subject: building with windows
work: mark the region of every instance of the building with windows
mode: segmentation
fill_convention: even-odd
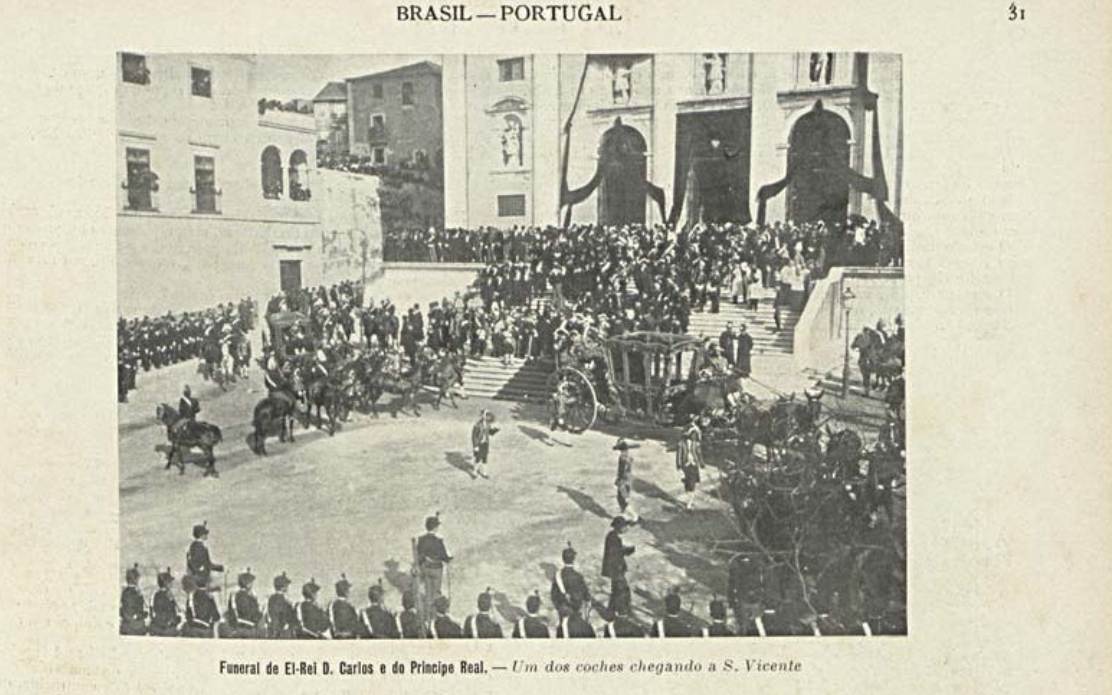
[[[713,53],[694,54],[445,56],[443,66],[445,112],[457,115],[445,123],[446,226],[476,227],[601,222],[610,224],[703,221],[845,220],[848,213],[899,217],[903,157],[901,57],[888,54],[814,52],[787,54]]]
[[[441,67],[431,62],[421,62],[346,80],[348,129],[351,154],[370,156],[375,165],[399,165],[424,162],[435,163],[443,156],[444,128]]]
[[[203,308],[249,295],[261,300],[282,289],[361,276],[367,256],[373,261],[381,246],[376,179],[337,172],[319,172],[314,169],[317,132],[312,114],[260,106],[255,87],[256,62],[252,56],[222,55],[211,56],[125,53],[118,56],[117,115],[117,247],[119,311],[126,316]]]
[[[346,82],[330,82],[313,98],[313,111],[319,152],[334,155],[344,155],[349,153],[348,132],[348,95]]]

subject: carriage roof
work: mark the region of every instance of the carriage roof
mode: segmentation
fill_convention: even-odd
[[[301,313],[290,311],[272,313],[266,317],[272,328],[284,329],[294,325],[308,321],[308,317]]]
[[[646,352],[674,353],[687,350],[702,351],[702,341],[698,338],[680,334],[649,331],[636,331],[607,338],[605,343],[608,348],[618,348],[626,351],[631,350]]]

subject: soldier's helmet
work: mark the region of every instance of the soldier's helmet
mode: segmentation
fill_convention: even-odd
[[[425,521],[425,527],[427,531],[432,531],[440,526],[440,521],[438,516],[428,516]]]
[[[368,599],[373,603],[380,603],[383,598],[383,587],[379,584],[372,584],[368,590]]]
[[[350,591],[351,583],[346,578],[346,574],[342,574],[341,579],[335,583],[335,591],[337,596],[343,597],[347,597]]]
[[[665,610],[668,615],[674,615],[679,613],[681,608],[681,599],[679,595],[675,593],[669,593],[665,598]]]
[[[291,582],[284,571],[283,573],[274,577],[273,584],[275,590],[282,591],[289,587]]]
[[[138,562],[126,570],[125,579],[128,584],[137,584],[140,577],[140,571]]]
[[[531,614],[537,613],[540,609],[542,601],[539,593],[535,592],[526,598],[526,611]]]
[[[164,572],[160,572],[157,577],[157,583],[160,588],[167,588],[172,585],[175,579],[169,567]]]
[[[492,598],[491,589],[488,587],[485,591],[479,594],[477,600],[477,606],[479,611],[487,611],[491,610],[492,604]]]
[[[201,539],[207,536],[209,532],[207,525],[207,521],[200,524],[195,524],[192,529],[192,534],[195,539]]]
[[[567,547],[562,552],[562,561],[566,564],[570,564],[574,563],[577,556],[577,552],[572,546],[569,540]]]
[[[402,596],[402,605],[405,610],[410,610],[415,608],[417,603],[416,598],[416,593],[412,590],[406,590]]]
[[[314,579],[312,577],[309,582],[305,583],[302,588],[302,594],[305,599],[315,599],[316,595],[320,591],[320,586],[316,584]]]
[[[718,598],[714,598],[710,603],[710,615],[713,620],[725,620],[727,616],[727,612],[725,602]]]
[[[446,614],[450,606],[450,601],[447,596],[439,595],[434,601],[433,607],[437,614]]]
[[[249,588],[256,579],[255,575],[251,571],[249,567],[246,570],[238,575],[237,580],[238,585],[242,588]]]

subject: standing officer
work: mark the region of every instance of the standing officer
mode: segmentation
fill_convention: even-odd
[[[659,638],[688,637],[694,636],[692,629],[679,617],[681,606],[680,596],[674,592],[670,592],[665,598],[665,616],[655,621],[650,633],[650,637]]]
[[[438,596],[433,603],[435,614],[429,625],[429,633],[432,639],[455,639],[463,637],[462,628],[448,614],[450,603],[448,597]]]
[[[583,576],[575,569],[574,564],[577,554],[569,541],[567,546],[562,552],[562,560],[565,566],[556,571],[551,588],[551,597],[554,607],[562,613],[573,598],[577,598],[582,605],[589,605],[590,593]]]
[[[215,628],[220,619],[219,611],[215,602],[204,587],[191,575],[185,575],[182,579],[182,585],[186,595],[185,622],[181,633],[183,637],[204,638],[213,638],[215,634]]]
[[[518,619],[511,637],[518,638],[549,638],[550,634],[548,626],[544,618],[539,615],[541,604],[541,597],[537,591],[526,599],[526,606],[527,616]]]
[[[208,586],[212,572],[224,572],[224,566],[212,562],[208,549],[205,543],[208,537],[209,531],[207,527],[207,520],[201,524],[194,525],[192,533],[194,539],[187,552],[187,573],[193,576],[200,586]]]
[[[402,598],[403,611],[396,616],[397,630],[402,639],[417,639],[426,637],[425,628],[416,609],[417,599],[415,592],[411,589],[404,592]]]
[[[716,597],[710,603],[709,607],[712,620],[711,625],[702,630],[703,637],[720,637],[733,636],[726,622],[727,618],[727,612],[725,602]]]
[[[126,585],[122,591],[120,602],[120,618],[119,635],[143,635],[147,633],[146,620],[148,614],[146,602],[141,591],[138,587],[140,576],[139,567],[137,563],[132,567],[127,569],[125,576]]]
[[[156,636],[173,637],[179,636],[178,626],[181,622],[181,616],[172,591],[174,580],[171,570],[167,568],[164,572],[159,573],[157,580],[159,588],[152,599],[151,618],[149,633]]]
[[[486,591],[479,594],[477,600],[478,613],[469,616],[464,620],[463,633],[464,637],[488,639],[503,637],[503,631],[501,626],[490,614],[492,603],[491,589],[488,587]]]
[[[438,531],[440,525],[439,512],[434,516],[427,517],[425,523],[426,533],[419,538],[416,545],[417,562],[425,588],[427,600],[434,600],[441,595],[441,590],[445,566],[452,560]]]
[[[251,572],[249,567],[244,572],[240,573],[237,578],[238,590],[229,596],[226,619],[231,630],[232,637],[241,638],[252,638],[257,636],[262,619],[262,613],[257,599],[251,591],[256,577]]]
[[[569,601],[565,612],[556,631],[556,637],[565,639],[572,638],[595,638],[595,632],[589,622],[582,617],[583,606],[580,599],[572,597]]]
[[[267,636],[272,639],[287,639],[293,637],[295,624],[295,610],[285,595],[291,582],[284,572],[274,578],[273,585],[275,590],[268,600],[266,614]]]
[[[335,585],[336,598],[328,605],[328,615],[331,627],[331,632],[333,639],[356,639],[360,621],[356,610],[348,600],[351,584],[346,579],[346,575],[342,574],[341,578]]]
[[[633,477],[632,473],[633,467],[633,457],[629,450],[637,446],[628,443],[624,438],[620,438],[612,449],[620,452],[615,483],[618,505],[623,518],[630,523],[636,523],[639,518],[631,502],[632,486]]]
[[[363,638],[381,639],[398,639],[400,635],[400,628],[395,616],[382,606],[383,596],[383,589],[381,581],[368,588],[368,599],[370,603],[361,613],[362,629],[361,633]]]
[[[303,600],[296,605],[295,611],[296,615],[297,635],[299,639],[327,639],[331,625],[327,614],[316,602],[320,586],[311,578],[309,582],[303,585],[302,590]]]
[[[490,438],[499,431],[493,425],[494,415],[483,409],[480,414],[478,421],[473,425],[471,433],[471,440],[475,465],[475,474],[487,479],[486,466],[489,452]]]
[[[616,607],[615,603],[618,596],[629,593],[629,586],[625,576],[627,571],[626,556],[631,555],[636,549],[632,546],[626,546],[622,541],[621,536],[628,526],[628,522],[624,516],[615,516],[612,521],[612,528],[608,533],[605,539],[601,575],[611,579],[611,591],[609,609],[613,611]]]
[[[692,422],[685,431],[676,449],[676,466],[683,476],[682,481],[684,488],[686,500],[685,510],[692,511],[696,487],[700,480],[700,470],[705,466],[702,454],[701,439],[702,433],[696,423]]]

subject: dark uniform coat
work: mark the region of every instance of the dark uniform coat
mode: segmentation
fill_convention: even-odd
[[[360,619],[356,610],[346,599],[338,598],[329,604],[329,615],[333,639],[355,639],[358,635],[360,628]]]
[[[161,589],[153,596],[151,615],[150,634],[160,636],[178,636],[178,627],[182,619],[173,594],[168,589]]]
[[[306,600],[298,603],[295,610],[296,614],[297,636],[301,639],[323,639],[326,633],[330,630],[331,626],[328,614],[318,605],[314,602]]]
[[[558,638],[593,638],[596,636],[594,630],[588,622],[577,613],[573,613],[561,619],[555,635]]]
[[[435,639],[455,639],[463,637],[462,627],[447,615],[438,615],[430,624],[430,636]]]
[[[255,637],[262,621],[262,613],[257,599],[252,593],[245,589],[239,589],[229,598],[226,621],[234,637]]]
[[[586,605],[590,598],[590,594],[584,578],[574,567],[566,565],[558,570],[551,586],[551,597],[553,605],[560,611],[572,601],[576,601],[582,605]]]
[[[676,616],[667,616],[654,622],[650,632],[650,636],[656,638],[690,637],[695,635],[691,628],[682,620]]]
[[[546,621],[538,616],[532,615],[528,615],[518,620],[515,625],[512,635],[515,638],[548,638],[551,636]]]
[[[213,571],[224,571],[224,566],[212,562],[207,546],[202,540],[198,539],[192,542],[187,553],[187,570],[197,581],[199,585],[203,587],[208,585]]]
[[[360,635],[364,638],[385,639],[397,639],[401,636],[398,621],[394,615],[380,605],[372,604],[362,611],[360,615],[361,623]]]
[[[266,612],[267,624],[267,636],[272,639],[282,638],[287,639],[293,637],[296,618],[294,608],[283,593],[275,592],[268,599]]]
[[[715,620],[711,625],[703,629],[702,633],[704,637],[719,637],[734,636],[734,634],[728,627],[725,622],[726,621]]]
[[[503,631],[501,625],[499,624],[485,612],[480,612],[465,619],[464,623],[463,632],[464,637],[469,638],[482,638],[486,639],[503,637]]]
[[[625,546],[617,529],[611,529],[605,539],[601,573],[603,577],[614,578],[623,577],[627,571],[626,556],[634,553],[634,548]]]
[[[610,622],[605,626],[604,633],[605,637],[612,638],[645,638],[645,632],[643,628],[631,619],[626,616],[617,616],[614,620]]]
[[[142,635],[147,633],[146,620],[148,613],[145,599],[137,586],[129,585],[122,590],[120,602],[120,635]]]
[[[407,609],[397,615],[396,620],[399,634],[404,639],[414,639],[426,637],[426,630],[415,609]]]
[[[206,590],[198,589],[187,597],[185,613],[185,624],[182,629],[182,636],[188,637],[211,638],[215,636],[214,628],[220,620],[219,610],[215,602]]]

